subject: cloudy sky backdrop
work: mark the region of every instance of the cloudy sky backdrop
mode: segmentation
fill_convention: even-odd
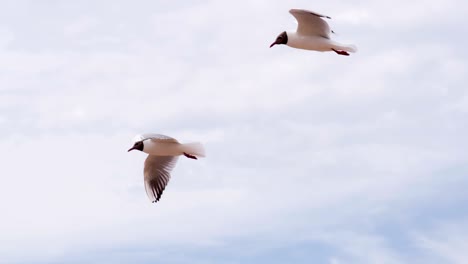
[[[456,0],[376,1],[273,1],[45,1],[1,1],[0,18],[0,263],[232,263],[324,263],[329,264],[468,263],[468,91],[468,29],[465,22],[468,4]],[[206,145],[208,158],[201,160],[180,159],[161,201],[151,205],[143,189],[143,153],[126,153],[136,133],[155,132],[177,137],[181,142],[201,141]],[[305,8],[331,16],[330,25],[338,41],[357,44],[359,51],[349,57],[293,49],[283,46],[267,47],[282,30],[295,30],[295,19],[287,12],[291,8]]]

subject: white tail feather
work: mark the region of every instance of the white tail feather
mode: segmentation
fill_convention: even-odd
[[[357,52],[357,47],[354,45],[347,45],[345,49],[344,49],[345,51],[354,53]]]
[[[184,144],[182,145],[183,149],[184,152],[191,155],[199,157],[205,157],[205,150],[202,144],[198,142],[194,142],[196,143],[190,143]]]

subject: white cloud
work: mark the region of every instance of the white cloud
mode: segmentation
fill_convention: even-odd
[[[415,236],[415,244],[426,252],[426,255],[431,256],[435,256],[445,263],[450,263],[457,264],[466,263],[468,260],[468,253],[465,251],[468,246],[468,231],[466,228],[466,218],[454,220],[445,221],[434,227],[433,230],[424,232],[418,232]]]
[[[94,27],[98,26],[98,21],[94,18],[86,17],[82,17],[65,26],[64,33],[67,36],[73,37],[73,36],[82,34],[88,32]]]
[[[68,10],[70,18],[47,13],[51,28],[44,28],[43,34],[50,47],[20,44],[27,30],[19,27],[19,37],[8,42],[11,49],[0,52],[0,69],[9,74],[0,80],[1,159],[7,162],[1,167],[0,208],[5,216],[0,227],[2,254],[10,261],[51,260],[117,247],[150,245],[224,248],[233,240],[265,240],[249,250],[256,252],[301,241],[313,241],[330,246],[334,250],[326,259],[331,263],[399,263],[415,258],[394,247],[391,238],[374,230],[375,226],[416,218],[414,211],[423,210],[429,201],[442,199],[438,187],[450,192],[453,179],[462,179],[439,174],[466,162],[466,126],[463,102],[467,96],[464,87],[467,64],[452,41],[410,38],[407,43],[393,44],[394,37],[365,26],[382,15],[381,25],[393,32],[407,32],[400,23],[391,23],[385,8],[398,9],[398,3],[394,6],[361,3],[353,8],[332,3],[320,3],[316,8],[303,1],[273,4],[264,1],[221,3],[210,1],[190,5],[153,3],[137,13],[134,6],[118,6],[108,11],[100,5],[88,13],[79,5]],[[155,206],[147,201],[143,189],[142,174],[144,155],[126,152],[134,135],[143,132],[164,132],[183,141],[201,140],[207,145],[208,159],[196,161],[181,159],[161,202]],[[310,8],[334,16],[332,23],[342,37],[358,44],[360,52],[349,57],[267,46],[280,31],[295,28],[294,20],[286,11],[293,6]],[[438,248],[445,259],[459,259],[457,252],[448,252],[430,236],[422,239],[427,247]],[[431,17],[420,13],[410,17],[397,17],[398,22],[410,20],[416,28]],[[444,14],[452,10],[448,5],[436,11]],[[18,249],[30,252],[27,260]],[[405,238],[410,231],[402,230],[400,236]],[[68,40],[62,32],[71,32]]]
[[[0,27],[0,52],[2,48],[3,49],[4,49],[12,42],[14,38],[14,34],[9,29],[4,27]]]

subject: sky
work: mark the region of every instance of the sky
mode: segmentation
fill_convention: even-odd
[[[347,264],[442,263],[468,263],[468,153],[468,50],[468,28],[465,22],[468,3],[453,0],[333,1],[143,1],[48,1],[4,0],[0,6],[0,263],[168,263],[172,264],[299,263]],[[143,174],[144,152],[126,153],[138,133],[158,133],[172,136],[182,142],[201,141],[206,146],[207,158],[198,160],[180,158],[161,200],[153,205],[144,193]],[[359,51],[349,56],[293,49],[285,46],[268,47],[280,32],[297,28],[288,9],[303,8],[331,16],[330,24],[336,41],[355,44]]]

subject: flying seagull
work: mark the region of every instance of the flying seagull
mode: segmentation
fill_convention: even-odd
[[[170,174],[177,162],[178,156],[183,155],[191,159],[197,159],[197,157],[205,157],[205,153],[203,145],[200,143],[195,143],[181,144],[175,139],[164,135],[148,133],[147,134],[137,135],[135,138],[135,144],[127,151],[138,150],[149,154],[144,163],[144,179],[146,192],[150,200],[154,203],[158,202],[162,194],[170,179]]]
[[[357,48],[353,45],[344,45],[331,40],[330,37],[330,29],[328,24],[323,18],[332,19],[328,16],[325,16],[315,12],[301,9],[292,9],[289,11],[296,19],[298,23],[296,32],[282,32],[270,46],[270,48],[277,44],[285,44],[291,47],[301,49],[321,51],[333,51],[340,55],[350,56],[349,52],[356,52]]]

